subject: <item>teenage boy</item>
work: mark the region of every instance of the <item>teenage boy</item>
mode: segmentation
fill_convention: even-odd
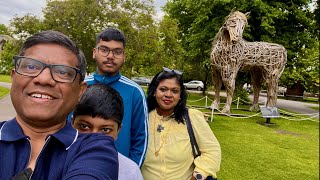
[[[96,45],[93,50],[93,57],[97,63],[96,72],[92,75],[87,77],[85,81],[90,85],[98,83],[107,85],[119,92],[123,100],[124,106],[124,115],[122,123],[122,127],[115,144],[118,151],[119,152],[132,160],[141,167],[146,153],[148,136],[148,113],[145,94],[141,87],[126,77],[120,74],[120,70],[125,61],[125,47],[126,43],[124,35],[119,29],[109,28],[98,34],[96,38]]]
[[[102,84],[95,84],[88,87],[86,91],[80,100],[74,111],[72,122],[73,127],[78,130],[82,133],[101,133],[112,137],[116,140],[121,126],[124,110],[122,99],[118,92],[110,87]],[[138,165],[134,162],[128,158],[118,153],[119,163],[119,174],[118,176],[119,180],[125,180],[129,179],[136,180],[143,180],[143,178]]]

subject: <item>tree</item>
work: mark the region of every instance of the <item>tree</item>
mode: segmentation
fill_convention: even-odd
[[[137,0],[66,0],[62,1],[54,0],[47,0],[47,6],[43,9],[44,16],[43,20],[38,19],[34,16],[30,15],[13,19],[11,23],[15,30],[14,34],[21,34],[28,36],[42,30],[50,29],[59,31],[71,37],[79,46],[84,52],[86,56],[88,64],[87,69],[92,72],[96,68],[92,59],[92,50],[95,45],[95,38],[96,34],[105,28],[110,27],[114,27],[118,28],[124,32],[127,38],[126,57],[126,61],[125,65],[122,69],[122,73],[130,77],[134,73],[139,74],[150,73],[147,68],[155,58],[154,48],[156,49],[158,38],[157,30],[152,16],[155,14],[152,0],[141,1]]]
[[[0,65],[1,63],[0,70],[0,74],[4,74],[9,75],[14,66],[14,65],[12,62],[13,56],[18,54],[21,42],[14,40],[10,41],[8,41],[6,42],[0,55]]]
[[[43,30],[47,29],[46,28],[45,24],[43,24],[41,20],[36,16],[31,14],[27,14],[27,15],[20,17],[14,17],[10,22],[10,26],[13,27],[12,30],[11,34],[13,34],[17,36],[17,39],[22,40],[24,40],[31,35]]]
[[[87,71],[92,73],[95,69],[94,66],[94,62],[92,59],[92,50],[95,45],[95,36],[102,26],[104,21],[101,20],[105,19],[101,13],[103,11],[103,7],[98,4],[95,0],[83,0],[79,1],[75,0],[68,0],[66,1],[48,1],[46,6],[43,11],[44,15],[43,23],[46,25],[47,29],[51,29],[56,30],[62,32],[67,35],[72,39],[73,39],[86,56],[87,62]]]
[[[285,71],[282,77],[281,77],[283,82],[289,87],[294,87],[299,84],[301,84],[306,91],[314,94],[319,92],[319,41],[318,44],[313,47],[309,49],[304,49],[302,53],[299,54],[299,58],[301,61],[300,65],[299,63],[299,68],[295,67],[289,70]]]
[[[176,69],[183,70],[183,69],[185,65],[185,54],[184,50],[181,45],[181,42],[178,37],[178,32],[179,30],[177,25],[177,21],[168,17],[169,16],[165,15],[159,24],[159,46],[157,58],[154,63],[160,68],[164,67],[168,67],[172,69]]]
[[[276,43],[283,45],[288,51],[288,62],[285,70],[289,75],[293,69],[297,70],[299,76],[305,75],[305,73],[300,73],[305,67],[307,61],[303,61],[302,57],[307,57],[302,54],[308,53],[307,49],[311,49],[316,46],[319,41],[316,30],[315,13],[311,11],[309,5],[311,0],[282,1],[250,0],[237,0],[221,1],[207,0],[195,1],[173,0],[166,3],[165,10],[169,16],[177,20],[180,31],[179,36],[183,47],[187,53],[188,59],[197,70],[204,69],[200,66],[201,62],[209,62],[209,56],[211,48],[211,42],[217,32],[223,23],[224,19],[229,13],[233,7],[242,12],[252,12],[248,20],[248,25],[244,32],[244,38],[250,41],[264,41]],[[285,84],[289,84],[290,79],[286,78],[279,83]],[[301,79],[306,79],[301,77]]]
[[[2,42],[0,42],[0,74],[4,74],[8,75],[13,67],[12,60],[13,55],[15,55],[18,53],[19,49],[19,42],[14,40],[11,36],[10,30],[4,24],[0,24],[0,38]]]
[[[0,24],[0,35],[9,35],[9,31],[7,27],[3,24]]]

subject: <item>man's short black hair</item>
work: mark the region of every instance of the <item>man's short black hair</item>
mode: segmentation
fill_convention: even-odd
[[[76,106],[73,114],[74,118],[81,115],[90,115],[94,118],[95,117],[99,117],[105,119],[111,119],[117,122],[119,126],[121,125],[124,113],[124,107],[122,99],[120,95],[117,91],[110,87],[103,84],[93,84],[95,85],[90,85],[82,96],[79,103]]]
[[[97,44],[101,41],[99,40],[106,41],[112,41],[110,40],[118,41],[122,42],[125,49],[126,44],[126,40],[124,35],[123,32],[118,29],[114,28],[109,28],[107,29],[106,29],[99,33],[96,38],[96,44]]]

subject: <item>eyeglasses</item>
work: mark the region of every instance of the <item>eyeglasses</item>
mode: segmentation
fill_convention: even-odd
[[[163,70],[164,72],[168,72],[172,73],[172,72],[178,75],[182,75],[184,73],[178,70],[173,70],[175,69],[172,70],[168,68],[164,67],[163,66]]]
[[[35,59],[30,58],[22,56],[14,56],[13,60],[14,60],[15,67],[15,71],[19,74],[32,77],[37,77],[47,66],[50,70],[50,72],[53,79],[57,82],[69,83],[73,83],[76,78],[77,74],[78,73],[82,75],[81,70],[70,66],[62,65],[53,65],[44,63]]]
[[[106,57],[108,56],[110,52],[112,52],[114,57],[116,58],[120,58],[123,57],[124,51],[124,50],[120,48],[110,49],[109,48],[104,46],[99,46],[101,47],[97,47],[99,55]]]

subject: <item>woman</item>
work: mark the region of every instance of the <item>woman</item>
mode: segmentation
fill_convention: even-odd
[[[147,99],[149,111],[149,139],[148,148],[145,161],[141,169],[143,175],[146,180],[172,179],[177,180],[204,179],[208,176],[216,177],[216,172],[220,169],[221,151],[219,143],[212,132],[203,115],[200,111],[186,108],[187,93],[183,85],[182,72],[165,68],[164,70],[156,75],[152,80],[148,88],[148,95]],[[194,158],[187,128],[183,115],[188,110],[195,136],[201,152],[201,155],[196,158]]]

